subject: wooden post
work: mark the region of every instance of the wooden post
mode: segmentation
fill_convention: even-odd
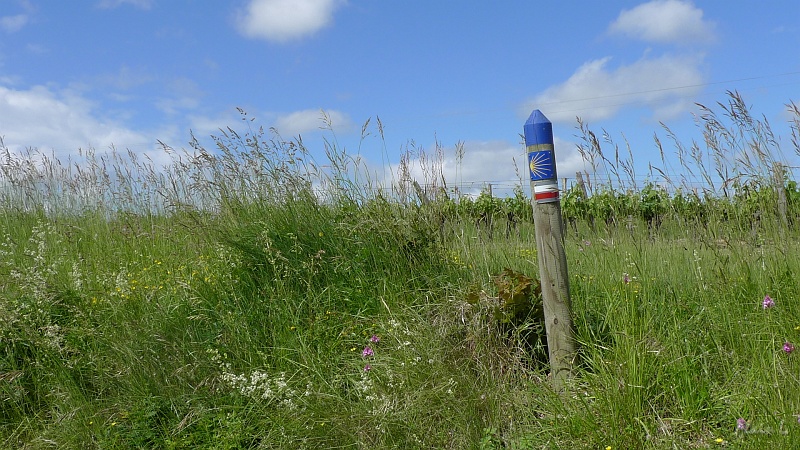
[[[425,192],[416,180],[413,180],[412,184],[416,192],[418,197],[422,203],[426,205],[430,203],[430,200]]]
[[[576,174],[577,183],[579,187],[580,188],[584,199],[588,198],[588,195],[586,186],[583,179],[583,174],[579,171],[577,171]]]
[[[576,171],[576,175],[577,183],[582,194],[581,201],[584,202],[588,200],[588,192],[587,185],[584,179],[583,173],[579,171]],[[593,214],[591,211],[587,214],[588,216],[589,225],[592,231],[595,231],[595,219]],[[587,181],[589,178],[588,173],[587,171],[586,177]]]
[[[553,387],[557,391],[562,391],[567,378],[571,376],[576,353],[572,325],[569,280],[563,239],[564,231],[559,195],[553,140],[552,123],[538,110],[534,110],[523,127],[530,171],[533,213],[542,292],[543,307]]]
[[[777,199],[778,203],[777,207],[779,216],[780,224],[784,229],[788,227],[788,211],[784,177],[785,175],[783,165],[779,162],[775,162],[773,168],[774,173],[773,174],[775,187],[777,192]]]
[[[488,230],[488,239],[493,241],[493,227],[494,211],[491,207],[489,211],[484,211],[485,214],[487,214],[485,223],[486,223]],[[493,193],[492,184],[488,183],[487,193],[491,201],[493,202]],[[493,205],[493,203],[490,204]]]

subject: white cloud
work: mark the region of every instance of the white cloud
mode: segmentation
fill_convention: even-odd
[[[327,128],[326,119],[334,133],[341,133],[351,132],[354,128],[354,124],[347,114],[334,110],[309,109],[278,116],[265,112],[265,116],[273,118],[270,128],[274,128],[284,139],[292,139],[298,136],[318,132]],[[245,122],[249,123],[255,117],[248,115],[243,115],[243,110],[237,108],[223,111],[213,115],[193,114],[187,116],[188,127],[196,138],[204,139],[210,136],[219,136],[230,128],[242,134],[248,132],[249,125],[242,126]]]
[[[242,116],[231,110],[219,114],[213,117],[201,115],[192,115],[188,117],[190,125],[189,127],[196,138],[204,138],[212,135],[216,136],[220,135],[221,130],[225,130],[229,127],[236,129],[236,125],[242,122]]]
[[[155,76],[148,72],[142,69],[135,69],[123,64],[116,73],[109,73],[99,76],[98,79],[101,83],[107,84],[116,89],[127,90],[146,84],[155,80]]]
[[[314,33],[326,26],[332,21],[334,11],[342,4],[342,0],[250,0],[245,9],[239,13],[236,19],[236,25],[240,33],[248,37],[266,39],[271,41],[282,42],[300,38]]]
[[[650,42],[667,43],[687,43],[708,42],[714,39],[714,24],[703,19],[703,11],[687,1],[677,0],[654,0],[629,10],[623,10],[618,17],[609,27],[609,32],[613,34],[620,34]]]
[[[30,23],[31,15],[35,13],[37,8],[28,0],[17,0],[16,2],[24,12],[14,15],[0,16],[0,30],[10,33],[14,33],[19,31],[24,27]]]
[[[625,107],[647,107],[653,109],[653,116],[661,121],[672,118],[692,108],[692,96],[700,92],[704,77],[699,69],[702,61],[699,57],[664,56],[657,58],[644,58],[632,64],[609,69],[610,57],[590,61],[579,67],[569,79],[562,83],[548,88],[523,105],[521,111],[526,116],[534,109],[540,109],[551,121],[572,122],[578,116],[588,121],[608,119]]]
[[[152,6],[154,0],[102,0],[97,3],[97,7],[104,9],[109,9],[116,8],[125,4],[129,4],[140,9],[149,10]]]
[[[279,133],[285,137],[293,136],[321,129],[330,127],[334,132],[347,131],[352,128],[353,123],[347,114],[334,110],[309,109],[295,112],[278,117],[273,126]]]
[[[29,19],[28,15],[24,14],[19,14],[12,16],[6,16],[0,17],[0,26],[4,31],[8,33],[12,33],[16,32],[20,30],[28,23]]]
[[[12,152],[19,153],[28,148],[38,148],[43,151],[53,151],[58,157],[76,153],[79,148],[95,148],[102,151],[113,145],[123,148],[140,149],[144,147],[150,149],[155,148],[155,140],[111,121],[101,119],[94,116],[91,103],[70,91],[56,93],[44,86],[36,86],[26,90],[17,90],[0,86],[0,134],[3,138],[4,143]]]
[[[442,149],[441,160],[437,159],[436,151],[426,152],[424,157],[416,155],[408,161],[411,177],[422,185],[441,185],[440,175],[444,177],[448,190],[455,188],[463,195],[478,195],[488,182],[493,184],[493,191],[496,196],[512,195],[514,185],[521,185],[527,190],[530,182],[526,151],[522,144],[513,144],[507,141],[471,141],[462,144],[463,156],[459,158],[455,146]],[[586,168],[575,144],[555,137],[554,141],[558,178],[575,178],[575,171],[584,171]],[[392,164],[390,173],[385,173],[384,184],[397,183],[399,176],[399,164]],[[439,176],[439,169],[434,170],[430,168],[441,165],[441,171]]]
[[[200,104],[200,99],[205,95],[196,82],[188,78],[182,77],[171,80],[166,86],[169,90],[170,96],[161,98],[156,102],[156,106],[166,114],[173,115],[185,110],[193,110],[198,108]]]
[[[25,47],[29,52],[34,54],[41,55],[48,53],[49,49],[45,46],[40,44],[27,43]]]

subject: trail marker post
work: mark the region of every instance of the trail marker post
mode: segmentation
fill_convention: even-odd
[[[569,280],[564,247],[564,228],[562,218],[555,159],[552,123],[538,110],[534,110],[523,127],[530,174],[534,223],[542,293],[543,307],[553,386],[556,391],[563,390],[565,380],[572,374],[573,362],[576,353],[572,325]]]

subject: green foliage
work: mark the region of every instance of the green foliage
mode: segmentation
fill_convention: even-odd
[[[681,191],[677,191],[669,204],[671,210],[676,218],[683,223],[696,224],[704,224],[708,220],[710,205],[699,197],[696,192],[685,194]]]
[[[576,394],[565,402],[552,400],[546,380],[546,362],[532,329],[538,310],[538,281],[522,273],[536,272],[531,240],[513,240],[487,244],[471,239],[442,241],[422,207],[402,207],[380,198],[364,203],[325,204],[308,195],[285,203],[242,203],[221,221],[160,223],[151,218],[129,217],[112,228],[103,217],[91,216],[56,222],[40,216],[8,216],[4,234],[2,351],[3,441],[14,448],[46,440],[65,446],[192,448],[324,447],[334,445],[535,448],[544,440],[557,447],[685,446],[721,438],[744,447],[791,441],[799,433],[789,425],[800,408],[800,397],[793,385],[794,357],[780,350],[784,341],[794,341],[799,318],[788,305],[799,293],[793,279],[800,268],[791,248],[736,243],[721,247],[707,239],[676,241],[669,225],[650,238],[616,229],[602,232],[606,243],[579,222],[580,242],[566,240],[576,332],[580,345]],[[495,295],[479,294],[472,304],[460,285],[487,283]],[[673,196],[672,207],[697,208],[707,204],[690,195]],[[745,435],[732,430],[740,415],[764,434]],[[776,299],[776,307],[764,311],[760,301],[767,292]],[[491,269],[503,265],[526,268],[519,271]],[[369,344],[375,356],[360,356]],[[782,420],[788,435],[776,434]],[[487,281],[477,274],[500,273]],[[459,255],[444,254],[442,244]]]
[[[540,282],[513,270],[506,268],[499,274],[492,277],[492,281],[497,291],[498,301],[495,317],[502,323],[509,323],[518,325],[530,317],[534,317],[542,322],[539,317],[541,310],[541,287]]]
[[[498,215],[503,209],[503,202],[498,198],[492,196],[486,191],[482,191],[474,202],[474,213],[478,216],[484,215],[491,217]]]
[[[610,226],[616,223],[620,219],[626,217],[627,205],[631,202],[627,202],[625,196],[610,189],[592,195],[586,200],[588,213],[590,217],[597,219]]]
[[[563,194],[561,200],[561,206],[563,215],[568,222],[573,223],[579,219],[584,220],[590,219],[591,215],[589,209],[589,204],[583,190],[578,184],[574,185]]]
[[[162,176],[135,164],[114,169],[156,187],[143,197],[133,179],[97,186],[97,197],[62,186],[54,208],[35,183],[5,185],[0,196],[0,444],[4,448],[607,448],[789,448],[800,439],[800,391],[797,384],[800,319],[796,304],[800,266],[796,222],[784,227],[774,208],[781,188],[786,195],[789,218],[800,216],[800,190],[792,179],[776,186],[763,176],[730,177],[724,195],[647,183],[642,189],[599,187],[586,197],[574,187],[564,194],[561,207],[574,229],[564,239],[578,353],[573,376],[563,394],[550,389],[544,337],[531,206],[519,188],[511,198],[437,198],[429,204],[408,204],[359,186],[352,171],[355,160],[329,147],[331,173],[325,175],[308,158],[302,143],[268,139],[261,130],[225,133],[218,141],[219,153],[200,148]],[[474,220],[482,214],[501,217],[510,212],[521,219],[520,233],[492,241],[480,240]],[[60,180],[72,180],[68,167],[40,173],[32,165],[9,165],[17,180],[41,180],[48,172]],[[764,128],[733,103],[728,109],[751,135]],[[101,164],[91,157],[84,180],[104,180]],[[766,153],[757,165],[771,167]],[[739,418],[748,429],[736,430]]]
[[[657,186],[652,183],[647,183],[641,192],[640,197],[639,210],[641,217],[645,219],[649,225],[660,224],[661,218],[670,209],[669,197],[666,191],[663,187]]]
[[[574,186],[565,193],[561,202],[564,219],[575,227],[578,221],[594,226],[598,223],[604,223],[609,228],[628,222],[630,218],[641,220],[650,228],[658,228],[665,222],[696,226],[706,231],[710,221],[715,223],[715,227],[722,227],[738,232],[749,232],[759,227],[776,227],[779,222],[776,190],[773,185],[752,181],[746,184],[734,183],[731,187],[731,197],[716,197],[705,194],[701,196],[695,191],[676,190],[671,196],[663,186],[648,182],[639,192],[630,191],[623,193],[611,188],[601,189],[586,198],[578,187]],[[787,218],[791,219],[800,213],[800,195],[794,182],[789,182],[784,189],[786,194]]]
[[[514,197],[507,197],[503,199],[503,211],[512,213],[516,217],[522,220],[522,221],[531,222],[533,213],[531,202],[522,189],[518,184],[514,189]]]

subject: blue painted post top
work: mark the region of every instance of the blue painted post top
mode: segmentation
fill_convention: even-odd
[[[537,203],[559,202],[559,191],[557,182],[556,161],[554,150],[554,142],[551,122],[538,110],[534,110],[524,126],[524,134],[528,157],[528,163],[534,199]]]
[[[526,147],[534,145],[553,145],[553,139],[552,124],[544,115],[541,111],[537,109],[532,112],[524,126],[524,134]]]

